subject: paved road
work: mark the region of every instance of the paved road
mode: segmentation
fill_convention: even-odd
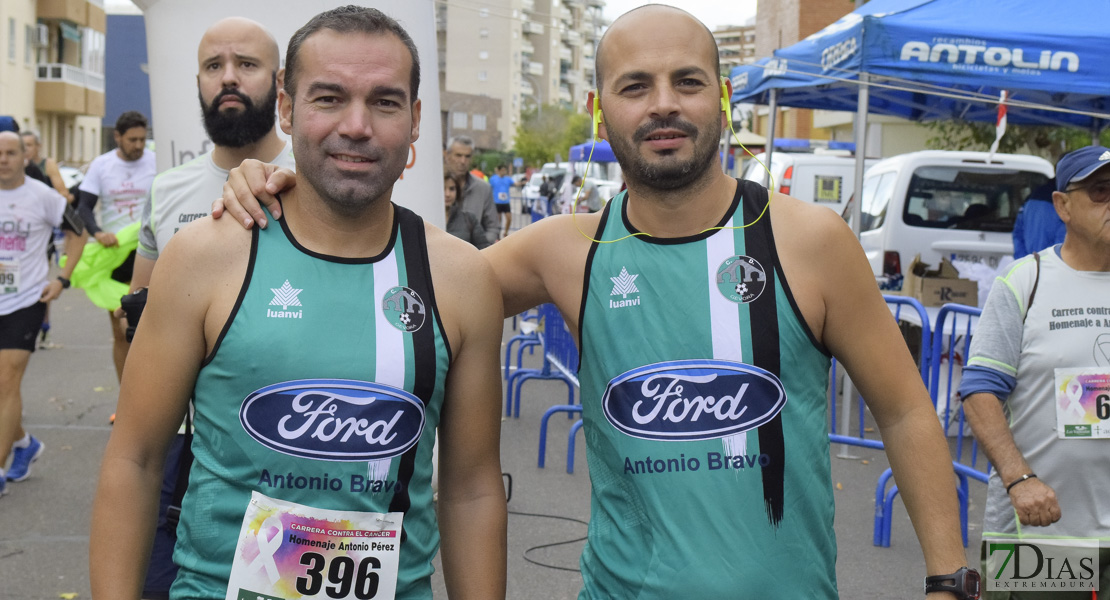
[[[0,600],[53,600],[71,592],[90,599],[87,554],[90,509],[102,452],[109,435],[108,416],[113,412],[118,390],[111,362],[107,318],[78,291],[70,290],[54,306],[52,339],[59,347],[34,353],[23,387],[26,427],[48,445],[29,480],[11,485],[9,494],[0,500]],[[545,470],[536,467],[538,421],[545,407],[565,401],[566,388],[555,382],[529,382],[520,419],[504,421],[502,435],[503,468],[513,476],[513,495],[509,507],[509,599],[574,599],[582,580],[576,570],[582,541],[544,548],[540,546],[582,538],[585,533],[583,522],[589,517],[589,482],[581,434],[574,475],[565,472],[566,433],[571,422],[559,417],[553,419]],[[842,598],[921,598],[922,557],[904,510],[898,502],[891,549],[871,546],[874,484],[887,465],[881,452],[857,451],[859,459],[832,459],[837,508],[838,576]],[[976,525],[981,518],[984,486],[974,484],[972,502],[972,544],[967,556],[974,560],[979,537]],[[436,577],[436,598],[446,598],[441,579]]]

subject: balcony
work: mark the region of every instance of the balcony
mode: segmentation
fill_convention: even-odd
[[[105,81],[103,75],[90,72],[80,67],[59,63],[37,64],[35,99],[37,111],[71,114],[103,114]]]
[[[561,45],[559,53],[559,57],[561,61],[572,62],[573,58],[573,54],[571,49],[565,45]]]
[[[539,23],[531,20],[527,20],[522,23],[524,33],[529,34],[542,35],[544,32],[544,27]]]
[[[522,9],[526,11],[533,12],[535,11],[535,7],[534,0],[522,0]]]
[[[595,59],[590,56],[582,55],[580,62],[580,67],[585,71],[595,71]]]
[[[540,62],[529,62],[527,67],[526,73],[530,75],[542,76],[544,73],[544,64]]]
[[[564,30],[562,33],[562,40],[572,47],[578,47],[582,45],[583,41],[583,37],[578,31],[570,30]]]
[[[58,63],[50,63],[46,64],[38,64],[36,80],[40,82],[63,82],[100,92],[104,92],[104,76],[73,65]]]
[[[71,22],[79,26],[86,26],[88,18],[88,2],[84,0],[38,0],[36,7],[36,15],[39,19],[48,20],[62,20]]]
[[[535,52],[535,47],[531,42],[527,40],[523,40],[521,46],[521,50],[522,54],[527,55],[533,55]]]

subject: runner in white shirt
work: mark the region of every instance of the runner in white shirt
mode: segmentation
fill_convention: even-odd
[[[41,455],[44,445],[24,431],[21,425],[22,405],[20,386],[44,316],[47,302],[58,297],[63,289],[69,286],[69,278],[82,253],[85,238],[73,232],[81,228],[80,223],[61,195],[45,184],[25,177],[23,169],[25,148],[19,134],[4,131],[0,136],[0,497],[6,492],[7,480],[21,481],[29,476],[30,464]],[[56,226],[66,227],[66,252],[69,258],[61,276],[51,281],[46,248]],[[2,470],[10,454],[14,455],[7,474]]]
[[[157,170],[154,153],[145,151],[147,132],[147,120],[142,114],[129,110],[120,116],[115,126],[114,137],[117,148],[94,159],[79,189],[79,213],[96,242],[105,247],[115,247],[119,245],[116,234],[129,225],[139,222],[142,208]],[[118,377],[122,377],[122,371],[128,348],[124,330],[110,311],[109,313],[113,334],[113,359]],[[133,260],[133,252],[112,274],[112,278],[125,284],[130,282]]]

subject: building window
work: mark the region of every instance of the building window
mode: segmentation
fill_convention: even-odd
[[[478,58],[481,60],[487,60],[489,57],[489,52],[487,51],[480,51],[478,54]]]
[[[479,31],[479,36],[482,38],[488,38],[490,33],[488,28],[481,28]]]
[[[485,18],[489,16],[489,9],[488,7],[484,7],[480,9],[479,13],[481,17]]]
[[[486,70],[482,70],[478,72],[478,80],[481,81],[487,81],[488,77],[488,73]]]
[[[452,116],[452,129],[466,129],[468,125],[468,113],[464,112],[454,112]]]
[[[484,131],[486,128],[486,116],[483,114],[475,114],[472,119],[473,123],[473,130],[480,130]]]
[[[9,18],[9,32],[8,55],[9,61],[14,62],[16,61],[17,51],[16,38],[17,26],[15,18]]]
[[[26,65],[32,64],[32,60],[34,55],[35,39],[37,31],[36,27],[32,25],[25,25],[25,44],[24,61]]]

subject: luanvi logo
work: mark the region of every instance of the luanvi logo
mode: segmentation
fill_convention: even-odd
[[[298,295],[304,290],[293,288],[287,279],[280,288],[270,288],[275,296],[270,303],[271,306],[281,306],[281,311],[275,310],[267,309],[267,318],[293,318],[298,319],[302,318],[303,310],[290,311],[287,309],[291,306],[302,307]]]
[[[624,266],[618,276],[609,278],[615,284],[611,292],[611,296],[620,296],[621,300],[609,299],[609,308],[620,308],[640,305],[639,290],[635,284],[638,274],[630,274]],[[629,298],[630,294],[635,297]]]
[[[1038,540],[987,539],[986,575],[987,579],[986,590],[1040,592],[1087,591],[1099,590],[1099,547],[1097,539],[1068,539]]]

